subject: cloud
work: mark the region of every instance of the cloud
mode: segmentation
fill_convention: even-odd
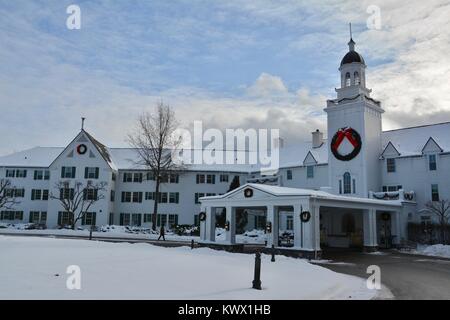
[[[287,93],[288,90],[280,77],[271,75],[263,72],[257,79],[254,84],[247,89],[248,94],[252,96],[266,96],[276,94],[282,94]]]

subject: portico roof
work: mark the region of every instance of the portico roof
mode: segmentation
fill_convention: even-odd
[[[300,199],[309,198],[319,205],[324,206],[358,208],[362,209],[367,208],[371,208],[381,210],[398,210],[402,205],[402,200],[381,200],[365,198],[346,196],[332,194],[328,192],[320,190],[304,189],[258,184],[248,183],[236,189],[222,195],[203,197],[199,199],[203,206],[210,206],[227,204],[232,205],[251,205],[253,202],[259,205],[263,202],[271,203],[274,201],[279,205],[281,199],[289,199],[290,204],[294,198]],[[255,194],[250,197],[243,195],[246,189],[256,190]]]

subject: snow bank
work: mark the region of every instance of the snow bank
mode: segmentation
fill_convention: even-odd
[[[376,296],[377,291],[367,289],[364,279],[337,273],[303,260],[279,256],[275,263],[270,262],[270,256],[263,255],[261,276],[263,290],[250,289],[253,276],[254,256],[213,250],[205,248],[191,250],[187,247],[171,248],[163,248],[147,244],[111,243],[96,241],[31,237],[0,236],[0,252],[2,252],[0,267],[0,299],[195,299],[369,299]],[[69,265],[78,265],[81,269],[81,290],[67,290],[66,285],[67,277],[66,270]]]
[[[450,245],[436,244],[437,245],[433,245],[427,246],[419,245],[417,249],[413,253],[421,254],[431,256],[450,258]]]

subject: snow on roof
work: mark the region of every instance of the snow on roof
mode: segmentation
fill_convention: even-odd
[[[421,155],[423,148],[431,136],[443,150],[443,152],[450,152],[450,122],[433,124],[387,131],[382,132],[382,150],[391,142],[401,155],[399,156],[404,156]]]
[[[377,204],[390,205],[401,206],[401,200],[382,200],[365,198],[344,196],[332,194],[321,190],[306,189],[298,188],[284,187],[269,185],[248,183],[236,189],[222,195],[215,196],[201,197],[200,200],[209,200],[222,199],[240,190],[250,187],[254,189],[262,191],[268,193],[272,195],[281,197],[286,196],[307,196],[332,200],[341,201],[349,201],[370,204]]]
[[[0,157],[0,166],[27,167],[49,167],[50,163],[65,149],[62,147],[36,147],[29,149],[4,156]]]

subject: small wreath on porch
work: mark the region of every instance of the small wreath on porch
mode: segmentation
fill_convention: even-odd
[[[205,221],[206,219],[206,213],[204,212],[200,212],[199,215],[199,220],[201,221]]]
[[[77,146],[77,150],[76,148],[78,154],[82,155],[86,153],[87,151],[87,146],[85,144],[81,144]]]
[[[247,198],[249,198],[253,196],[253,190],[249,188],[246,188],[244,191],[244,196]]]
[[[307,222],[309,221],[311,217],[311,213],[308,211],[303,211],[302,213],[301,211],[300,218],[302,222]]]

